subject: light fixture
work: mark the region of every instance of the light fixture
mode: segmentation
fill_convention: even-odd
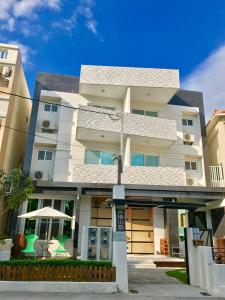
[[[102,135],[101,134],[101,138],[104,138],[106,136]]]
[[[100,91],[103,93],[106,91],[103,89]]]

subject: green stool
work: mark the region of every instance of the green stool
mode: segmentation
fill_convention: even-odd
[[[64,235],[59,235],[58,238],[59,245],[57,249],[53,251],[54,253],[59,254],[65,254],[65,252],[67,257],[67,250],[65,249],[65,245],[66,241],[70,238],[68,236]]]
[[[34,253],[35,255],[35,259],[36,257],[36,250],[34,248],[34,244],[35,242],[38,238],[39,237],[35,234],[28,234],[30,235],[26,235],[25,237],[27,244],[26,243],[26,248],[20,251],[23,253]]]

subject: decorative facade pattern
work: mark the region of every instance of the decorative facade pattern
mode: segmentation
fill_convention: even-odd
[[[176,88],[180,88],[179,75],[179,71],[174,69],[170,69],[137,68],[119,67],[97,66],[86,65],[82,65],[81,67],[80,84],[102,84],[109,85],[128,86],[157,87]]]
[[[186,176],[184,171],[182,168],[164,167],[133,167],[124,167],[124,172],[122,175],[122,183],[125,184],[157,185],[186,186]],[[103,183],[116,184],[117,180],[117,166],[97,165],[74,165],[73,176],[73,182],[92,183]]]
[[[123,128],[124,134],[139,136],[166,140],[177,141],[177,136],[176,121],[172,120],[155,117],[151,117],[129,113],[125,113],[124,116]],[[119,133],[121,129],[121,120],[120,116],[113,112],[108,110],[85,106],[80,106],[81,109],[78,114],[78,118],[77,127],[98,130],[107,131],[112,132]],[[100,114],[97,112],[102,112],[106,114]],[[112,115],[108,115],[107,113],[112,113]]]

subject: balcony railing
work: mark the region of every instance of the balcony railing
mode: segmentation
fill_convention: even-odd
[[[169,145],[177,140],[177,136],[176,121],[162,118],[141,115],[129,113],[125,113],[123,123],[123,132],[128,135],[157,140],[166,145]],[[109,110],[86,106],[80,106],[81,110],[79,110],[78,115],[77,128],[78,126],[77,134],[77,138],[80,139],[85,138],[86,140],[85,134],[87,134],[86,130],[87,128],[89,133],[91,129],[96,131],[96,130],[114,133],[119,135],[121,128],[121,123],[120,118],[114,116],[112,112]],[[112,115],[108,115],[107,113],[111,113]]]
[[[210,166],[211,183],[211,186],[214,187],[225,187],[225,183],[224,176],[223,166],[221,165],[218,165],[214,166]]]

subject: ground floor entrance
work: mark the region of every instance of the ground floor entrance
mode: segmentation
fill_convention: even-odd
[[[153,218],[153,208],[135,208],[127,207],[126,210],[126,232],[127,240],[128,254],[154,254],[154,241]],[[112,209],[107,203],[104,198],[93,197],[91,203],[91,226],[112,226]]]

